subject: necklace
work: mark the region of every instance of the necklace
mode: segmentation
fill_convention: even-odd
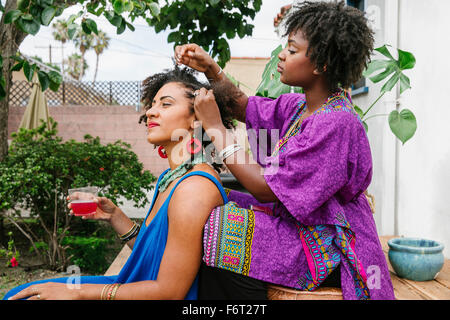
[[[188,171],[193,168],[194,164],[205,163],[206,159],[203,153],[201,153],[201,156],[196,156],[195,155],[194,160],[189,159],[185,161],[176,168],[174,170],[170,170],[164,175],[159,184],[157,187],[160,192],[164,192],[172,181],[182,176]]]
[[[288,131],[286,133],[278,142],[275,147],[271,156],[275,156],[279,151],[288,141],[291,137],[296,135],[297,133],[301,132],[302,122],[303,122],[302,117],[307,108],[305,100],[300,105],[296,113],[291,119]],[[319,110],[336,100],[341,98],[346,98],[344,95],[345,92],[339,92],[334,94],[328,98],[326,102],[314,113],[318,113]]]

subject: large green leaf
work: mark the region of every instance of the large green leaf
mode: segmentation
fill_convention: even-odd
[[[272,51],[270,61],[266,65],[262,75],[262,80],[256,91],[256,95],[268,97],[273,99],[277,98],[282,94],[291,92],[291,87],[282,83],[280,80],[280,75],[277,69],[277,65],[279,62],[278,55],[283,49],[280,44],[276,49]]]
[[[31,82],[33,77],[34,71],[34,69],[30,66],[29,62],[25,60],[23,64],[23,70],[24,74],[27,79],[27,80]]]
[[[415,66],[416,62],[416,60],[413,54],[409,52],[398,49],[399,61],[398,59],[399,64],[399,68],[402,70],[411,69]]]
[[[375,49],[388,59],[386,60],[375,60],[370,63],[363,75],[369,78],[372,82],[377,83],[382,81],[388,79],[381,89],[381,93],[385,93],[391,91],[400,80],[400,92],[402,93],[411,87],[409,78],[403,73],[404,70],[411,69],[415,66],[416,61],[414,56],[411,52],[403,51],[398,49],[398,60],[395,59],[389,51],[387,44],[382,47]]]
[[[116,33],[119,34],[123,33],[126,29],[126,23],[125,19],[122,19],[120,24],[117,28],[117,29]]]
[[[19,10],[11,10],[5,14],[4,23],[7,24],[11,23],[17,20],[22,14],[23,13]]]
[[[55,71],[50,71],[47,75],[50,81],[49,84],[49,88],[53,91],[55,92],[58,91],[59,87],[63,80],[62,76],[57,72]]]
[[[125,10],[125,4],[123,0],[114,0],[113,5],[114,10],[118,15],[122,14]]]
[[[22,61],[24,60],[20,61],[17,63],[12,67],[11,66],[11,71],[18,71],[22,69],[24,61]]]
[[[54,17],[56,13],[56,8],[49,6],[42,11],[41,17],[41,21],[43,25],[48,26]]]
[[[86,24],[89,28],[94,34],[98,35],[98,30],[96,22],[93,20],[88,18],[87,20],[86,18]]]
[[[158,3],[153,2],[153,3],[148,4],[151,14],[156,17],[157,16],[159,16],[160,12],[160,8],[158,4]]]
[[[87,20],[83,20],[81,24],[82,29],[84,33],[89,34],[87,35],[91,34],[92,31],[89,26],[87,22]]]
[[[32,20],[26,20],[21,18],[23,17],[19,17],[16,21],[16,24],[19,29],[24,32],[29,34],[36,35],[40,29],[40,24],[35,21],[34,19]]]
[[[407,109],[403,109],[400,113],[395,110],[391,112],[388,119],[391,130],[398,139],[404,144],[414,135],[417,128],[417,124],[416,119],[414,115],[411,111]]]
[[[41,87],[41,91],[45,91],[49,86],[50,82],[50,80],[48,76],[45,72],[39,71],[38,72],[38,77]]]

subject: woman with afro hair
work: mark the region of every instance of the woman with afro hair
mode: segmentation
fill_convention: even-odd
[[[385,257],[380,244],[370,206],[364,194],[372,179],[372,160],[369,142],[363,126],[346,89],[359,80],[370,59],[373,48],[373,34],[363,13],[340,2],[316,2],[299,3],[285,20],[287,45],[279,54],[278,72],[284,84],[303,88],[305,94],[289,93],[273,99],[255,96],[248,97],[235,86],[232,108],[236,119],[246,123],[253,158],[236,145],[236,138],[222,123],[219,108],[212,98],[210,91],[204,88],[197,90],[194,105],[196,116],[222,156],[223,162],[249,194],[231,190],[227,197],[242,208],[251,209],[243,222],[244,230],[234,240],[234,246],[221,246],[225,231],[207,233],[208,228],[227,226],[228,217],[221,217],[215,222],[210,219],[205,230],[205,238],[212,247],[218,246],[213,255],[202,257],[205,280],[200,287],[200,298],[232,298],[240,286],[236,275],[300,290],[312,291],[322,286],[334,286],[342,288],[343,299],[394,299],[393,289]],[[178,62],[204,73],[212,83],[231,83],[210,56],[195,43],[175,47],[175,57]]]

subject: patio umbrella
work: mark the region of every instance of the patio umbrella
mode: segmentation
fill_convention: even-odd
[[[49,111],[46,98],[44,92],[42,92],[40,82],[39,84],[38,78],[36,72],[33,78],[32,89],[27,107],[20,123],[19,128],[32,129],[37,128],[41,124],[40,119],[44,120],[47,124],[50,130],[49,117]]]

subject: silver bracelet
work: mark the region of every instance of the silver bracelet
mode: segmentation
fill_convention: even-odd
[[[242,149],[242,146],[238,144],[233,144],[229,146],[228,146],[222,150],[219,154],[219,158],[220,158],[222,162],[227,158],[239,150]]]
[[[218,71],[216,75],[218,76],[219,75],[223,72],[223,70],[219,65],[220,70]],[[207,81],[211,81],[210,82],[214,80],[214,79],[206,78],[209,80]]]

